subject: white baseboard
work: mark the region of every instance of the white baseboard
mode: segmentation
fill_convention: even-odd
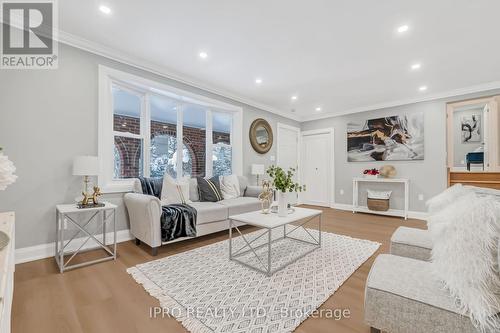
[[[424,212],[413,211],[409,211],[408,213],[408,217],[410,218],[417,219],[426,220],[428,216],[428,213]],[[351,211],[353,210],[353,206],[350,204],[345,204],[335,203],[332,207],[332,208],[340,210]],[[373,214],[378,214],[375,212],[373,212]]]
[[[22,248],[16,249],[15,254],[15,260],[16,264],[28,262],[55,256],[55,242],[52,243],[43,244]],[[134,239],[129,229],[117,231],[117,243],[128,241]],[[426,212],[409,211],[409,217],[417,219],[426,220],[427,216]],[[348,211],[352,211],[352,205],[346,204],[334,203],[331,208]],[[73,240],[72,244],[68,247],[68,251],[76,250],[79,245],[87,238],[83,237]],[[94,241],[91,240],[81,248],[82,250],[86,250],[99,247]],[[106,234],[106,242],[108,245],[112,243],[113,233],[111,232]],[[102,235],[97,235],[96,238],[102,242]]]
[[[15,263],[18,264],[56,256],[55,255],[55,242],[52,243],[42,244],[34,246],[16,249],[15,254]],[[128,241],[134,238],[128,229],[125,230],[117,231],[117,243]],[[87,237],[81,237],[73,240],[71,244],[67,247],[68,251],[75,251]],[[93,240],[89,240],[82,248],[82,250],[86,250],[100,247]],[[107,245],[112,244],[113,240],[113,232],[106,233],[106,241]],[[102,242],[102,235],[97,235],[96,238]]]

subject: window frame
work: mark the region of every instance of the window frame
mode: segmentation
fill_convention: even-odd
[[[183,123],[184,105],[189,104],[195,104],[205,107],[206,127],[206,140],[205,144],[206,154],[205,169],[206,177],[212,176],[213,167],[212,154],[213,145],[212,130],[213,112],[231,113],[232,117],[230,139],[232,150],[232,173],[242,176],[243,168],[243,154],[242,149],[243,135],[242,124],[243,126],[242,107],[200,95],[162,83],[104,66],[99,65],[98,83],[99,87],[98,144],[98,152],[100,167],[100,173],[98,177],[98,183],[103,193],[113,193],[128,192],[133,190],[134,179],[114,179],[114,136],[132,136],[143,140],[143,175],[147,178],[150,174],[151,121],[150,96],[154,95],[170,98],[177,101],[177,151],[183,151]],[[125,132],[114,131],[113,86],[141,96],[141,134],[137,135]],[[182,177],[182,158],[177,158],[177,178]]]

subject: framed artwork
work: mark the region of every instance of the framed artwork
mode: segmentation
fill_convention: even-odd
[[[462,143],[482,142],[481,119],[481,114],[473,114],[471,115],[461,117],[461,131]]]
[[[390,161],[401,161],[424,160],[424,117],[423,113],[408,114],[372,119],[357,123],[353,122],[348,124],[347,133],[347,154],[349,162]]]

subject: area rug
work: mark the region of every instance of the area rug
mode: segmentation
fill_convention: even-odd
[[[158,299],[164,313],[174,317],[190,332],[197,333],[228,332],[291,332],[333,294],[379,247],[380,243],[324,232],[322,232],[322,247],[317,249],[287,266],[270,277],[228,259],[228,240],[224,241],[132,267],[127,270],[138,283],[142,284],[148,293]],[[301,253],[310,250],[311,245],[289,239],[273,241],[272,254],[272,267],[278,267]],[[298,228],[292,235],[297,238],[310,241],[310,234]],[[233,249],[237,250],[245,244],[241,237],[233,239]],[[267,263],[265,255],[267,250],[265,246],[257,251],[263,262]],[[259,230],[245,235],[249,239],[259,236],[263,231]],[[278,239],[284,232],[275,229],[272,235],[273,239]],[[259,264],[250,252],[247,258],[248,263]],[[313,236],[317,236],[312,229],[307,229]],[[264,242],[262,237],[253,244]]]

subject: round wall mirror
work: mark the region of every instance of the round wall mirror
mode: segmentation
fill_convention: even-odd
[[[263,154],[268,152],[272,146],[273,142],[273,134],[272,129],[270,125],[266,120],[260,118],[253,121],[250,127],[249,136],[251,144],[254,150],[259,153]]]

